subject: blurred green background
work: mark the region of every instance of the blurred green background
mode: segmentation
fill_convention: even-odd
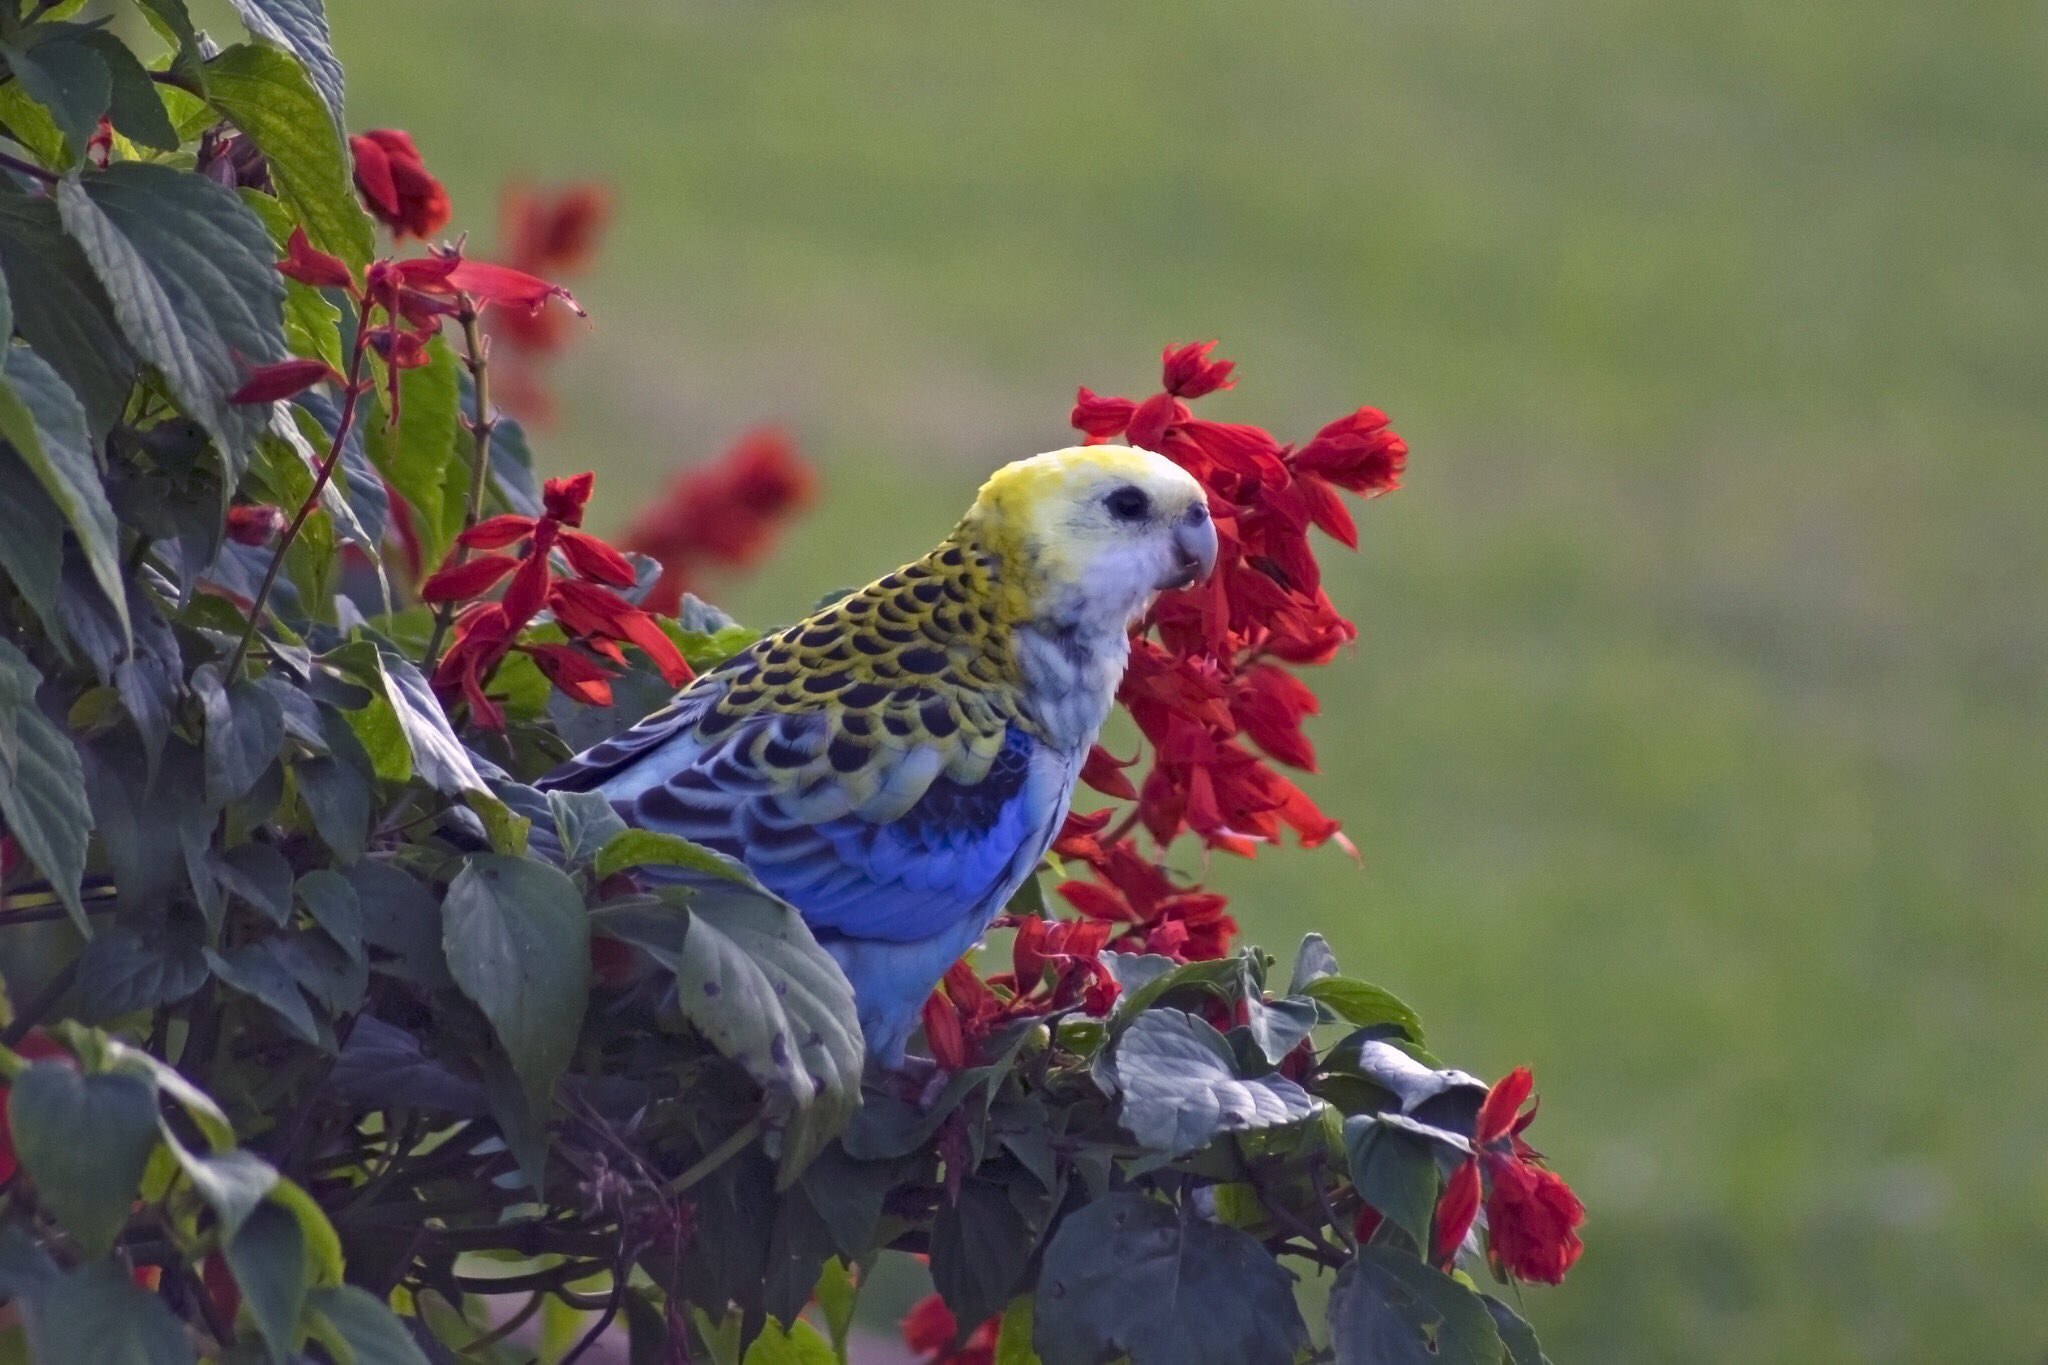
[[[776,621],[927,546],[996,463],[1064,443],[1072,385],[1149,392],[1163,341],[1220,335],[1243,383],[1203,409],[1298,437],[1363,401],[1387,408],[1415,450],[1407,488],[1365,511],[1362,553],[1329,552],[1333,595],[1362,625],[1361,645],[1321,675],[1319,798],[1348,825],[1364,859],[1288,850],[1218,869],[1254,939],[1285,949],[1308,927],[1422,1010],[1440,1052],[1490,1076],[1529,1062],[1546,1100],[1535,1136],[1589,1204],[1588,1252],[1566,1289],[1527,1297],[1559,1361],[2039,1360],[2048,1348],[2048,1068],[2048,607],[2048,426],[2044,27],[2040,7],[1871,0],[1383,0],[1379,3],[695,3],[690,0],[355,0],[333,6],[355,125],[410,127],[482,244],[504,178],[607,180],[619,209],[601,269],[577,284],[595,323],[559,373],[563,419],[540,445],[554,471],[593,467],[613,527],[668,474],[761,417],[785,420],[823,469],[827,493],[767,573],[720,595],[750,620]]]

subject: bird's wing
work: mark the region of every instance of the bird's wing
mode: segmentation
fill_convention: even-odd
[[[928,938],[973,915],[990,916],[1043,850],[1062,813],[1071,764],[1049,751],[1019,711],[986,635],[963,624],[971,599],[955,604],[943,561],[915,564],[755,646],[687,689],[664,711],[571,761],[540,785],[603,792],[630,824],[680,835],[737,857],[817,928],[857,938],[904,942]],[[921,600],[936,591],[942,611]]]

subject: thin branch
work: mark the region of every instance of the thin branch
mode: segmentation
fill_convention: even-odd
[[[484,489],[487,481],[491,442],[498,420],[491,407],[488,362],[488,339],[481,333],[478,308],[468,294],[458,294],[458,318],[464,341],[463,361],[472,378],[474,413],[463,419],[472,439],[470,482],[462,529],[465,534],[480,521]],[[432,675],[456,608],[454,601],[446,601],[436,609],[433,629],[422,660],[422,672]],[[464,563],[470,551],[458,536],[449,559],[450,567]]]
[[[59,175],[23,159],[0,152],[0,166],[34,178],[44,183],[53,185],[61,179]]]
[[[612,1290],[606,1305],[599,1318],[569,1352],[561,1358],[560,1365],[572,1365],[596,1344],[617,1317],[627,1288],[628,1275],[624,1266],[614,1269]]]
[[[497,1326],[457,1349],[456,1356],[467,1357],[478,1354],[508,1337],[526,1323],[539,1311],[547,1296],[544,1291],[536,1289],[521,1308]]]
[[[231,681],[236,677],[264,617],[268,599],[290,547],[315,508],[342,457],[345,441],[352,427],[363,391],[361,379],[368,346],[371,303],[366,292],[358,308],[353,348],[346,380],[346,393],[329,450],[317,470],[313,486],[278,543],[251,604],[246,627],[226,665],[223,676]]]

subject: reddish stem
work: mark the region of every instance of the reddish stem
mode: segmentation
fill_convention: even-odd
[[[344,400],[329,450],[317,469],[313,486],[281,537],[251,605],[246,627],[226,666],[224,677],[231,680],[237,675],[265,614],[267,601],[292,543],[315,508],[342,456],[345,441],[353,425],[362,391],[361,377],[369,340],[371,303],[366,293],[359,303],[353,347],[347,375]]]

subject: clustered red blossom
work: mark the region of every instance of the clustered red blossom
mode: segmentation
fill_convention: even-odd
[[[1439,1263],[1448,1267],[1469,1232],[1483,1203],[1487,1216],[1487,1257],[1495,1272],[1524,1281],[1559,1284],[1584,1247],[1575,1229],[1584,1221],[1584,1206],[1563,1179],[1542,1165],[1542,1157],[1520,1136],[1537,1115],[1534,1106],[1523,1112],[1533,1090],[1533,1075],[1527,1068],[1516,1068],[1491,1088],[1478,1114],[1472,1139],[1473,1156],[1456,1168],[1436,1208],[1435,1256]]]
[[[611,213],[609,197],[600,185],[579,182],[551,192],[515,184],[506,188],[501,197],[500,219],[502,243],[497,254],[511,267],[558,281],[582,271],[594,255]],[[507,313],[493,317],[490,330],[499,363],[494,371],[496,395],[505,408],[527,422],[551,423],[556,408],[537,363],[558,354],[568,336],[562,316],[552,310],[523,314]]]
[[[919,1365],[993,1365],[1000,1327],[1000,1317],[992,1317],[977,1326],[964,1340],[955,1345],[959,1332],[956,1318],[937,1294],[930,1294],[914,1305],[900,1322],[900,1331],[906,1348],[917,1357]]]
[[[629,603],[612,589],[633,587],[637,578],[630,562],[600,539],[578,529],[595,481],[592,473],[545,482],[541,517],[505,514],[482,521],[459,535],[446,563],[420,587],[425,603],[469,603],[454,619],[453,643],[437,665],[431,682],[446,706],[465,700],[475,723],[502,730],[504,714],[485,690],[490,675],[509,653],[527,654],[558,689],[584,704],[610,705],[610,666],[624,668],[623,643],[639,647],[671,686],[679,686],[693,676],[679,650],[650,613]],[[569,644],[524,642],[520,636],[544,609],[569,638]],[[496,600],[474,600],[509,578]],[[558,573],[552,556],[559,551],[570,572]],[[478,558],[466,558],[469,550],[491,551]]]
[[[1119,985],[1099,956],[1110,937],[1108,923],[1026,918],[1000,921],[1017,929],[1012,946],[1012,971],[982,979],[964,959],[954,964],[924,1006],[923,1021],[934,1060],[944,1069],[956,1072],[977,1063],[986,1039],[1007,1022],[1073,1010],[1099,1017],[1107,1014],[1119,994]]]
[[[662,571],[646,601],[660,611],[673,612],[701,569],[711,565],[733,570],[750,567],[772,546],[779,524],[810,499],[815,479],[784,432],[765,426],[745,433],[724,456],[676,474],[663,496],[647,508],[630,526],[622,541],[628,549],[650,555],[662,564]]]

